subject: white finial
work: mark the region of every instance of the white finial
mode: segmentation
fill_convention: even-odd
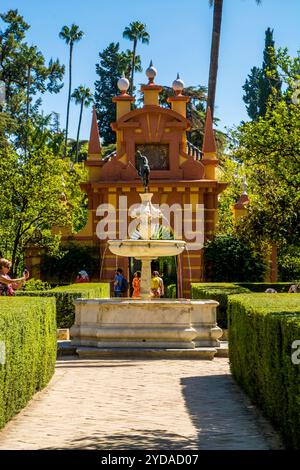
[[[157,70],[156,69],[153,65],[153,63],[151,59],[150,64],[146,71],[146,75],[149,80],[149,83],[153,83],[155,78],[157,74]]]
[[[123,71],[122,77],[118,80],[117,84],[119,91],[120,89],[121,94],[126,94],[127,90],[128,91],[130,84],[129,80],[126,78],[124,73]]]
[[[0,104],[2,107],[5,103],[6,97],[6,86],[4,81],[0,81]]]
[[[245,174],[242,178],[243,194],[243,195],[247,195],[247,191],[248,185],[246,181],[246,177]]]
[[[181,94],[184,88],[184,83],[181,79],[179,73],[177,73],[177,77],[176,80],[173,81],[172,86],[173,89],[176,94],[179,95]]]

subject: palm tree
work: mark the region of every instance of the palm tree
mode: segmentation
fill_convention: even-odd
[[[211,54],[210,62],[209,79],[208,88],[207,107],[210,106],[213,117],[214,113],[215,97],[216,90],[217,76],[218,70],[219,50],[221,26],[222,20],[223,0],[209,0],[210,6],[214,6],[213,29],[212,33]],[[261,0],[255,0],[257,4],[261,4]]]
[[[79,87],[75,89],[71,96],[74,100],[77,105],[79,104],[80,106],[80,111],[78,129],[77,133],[76,146],[76,162],[78,163],[79,142],[79,138],[82,119],[83,109],[84,106],[89,107],[93,101],[93,95],[90,89],[80,85]]]
[[[79,26],[72,24],[70,28],[68,26],[64,26],[58,36],[65,41],[70,47],[69,64],[69,85],[68,96],[67,109],[66,124],[65,139],[64,152],[64,156],[66,156],[67,146],[68,133],[69,121],[69,114],[71,97],[72,83],[72,62],[73,48],[75,43],[80,41],[84,34],[79,28]]]
[[[131,72],[130,87],[131,93],[133,93],[134,77],[135,68],[137,43],[140,41],[145,44],[149,44],[150,39],[150,35],[146,30],[146,25],[138,21],[135,21],[130,23],[129,27],[126,27],[123,33],[123,37],[132,41],[133,41],[132,60]]]

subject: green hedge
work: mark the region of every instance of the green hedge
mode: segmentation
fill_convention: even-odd
[[[0,297],[0,332],[1,350],[5,344],[5,361],[1,357],[0,372],[0,429],[4,426],[12,417],[22,409],[36,392],[46,386],[54,372],[56,357],[56,334],[55,303],[54,299]]]
[[[176,284],[170,284],[172,285],[168,285],[166,289],[166,297],[169,298],[174,298],[174,299],[176,298],[177,288]]]
[[[74,324],[75,312],[74,300],[77,298],[101,298],[110,297],[110,287],[109,283],[87,283],[85,284],[73,284],[68,286],[58,287],[48,291],[34,291],[30,292],[26,291],[17,291],[17,296],[46,297],[55,297],[56,301],[57,328],[69,328]]]
[[[291,348],[293,341],[300,340],[300,295],[282,294],[251,294],[234,296],[229,299],[228,313],[230,349],[229,354],[232,374],[238,383],[250,397],[265,413],[281,433],[288,447],[298,449],[300,448],[300,365],[293,364],[291,359],[292,353],[297,351]]]
[[[220,327],[227,329],[227,313],[228,297],[235,294],[246,293],[250,291],[243,287],[230,283],[203,283],[199,284],[191,284],[191,293],[192,299],[208,299],[215,300],[220,303],[217,309],[217,322]]]
[[[266,289],[270,288],[274,289],[279,293],[288,292],[289,287],[294,283],[290,282],[283,282],[271,283],[265,282],[263,283],[235,283],[235,284],[248,289],[252,292],[257,292],[264,293]]]

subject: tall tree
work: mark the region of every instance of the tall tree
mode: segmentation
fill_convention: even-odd
[[[27,154],[28,138],[31,126],[30,120],[36,118],[32,115],[38,114],[39,106],[41,102],[41,96],[34,102],[33,97],[38,94],[43,94],[47,91],[51,93],[58,93],[64,84],[61,83],[64,73],[64,66],[61,66],[58,60],[51,59],[47,66],[45,59],[41,51],[34,45],[29,46],[26,41],[26,32],[30,27],[19,14],[17,10],[11,10],[0,16],[5,26],[0,32],[0,79],[4,81],[6,86],[6,113],[15,120],[15,125],[9,139],[14,142],[14,147],[16,151],[22,151],[25,155]]]
[[[253,67],[243,87],[245,94],[243,98],[245,103],[248,114],[251,119],[256,119],[261,116],[265,116],[267,110],[269,98],[271,97],[279,99],[281,95],[282,82],[279,75],[275,48],[275,43],[273,37],[273,31],[269,27],[265,33],[265,46],[263,56],[263,61],[262,68]]]
[[[300,107],[292,103],[288,103],[283,99],[267,110],[266,116],[254,121],[245,123],[233,134],[235,146],[232,153],[233,158],[237,161],[244,163],[247,176],[249,197],[251,202],[247,217],[243,218],[239,230],[252,239],[275,243],[282,242],[293,244],[299,242],[300,234],[300,140],[299,132],[300,120]]]
[[[222,19],[223,4],[223,0],[209,0],[209,4],[214,7],[213,24],[212,37],[211,48],[210,67],[209,74],[208,91],[207,106],[210,106],[213,117],[214,115],[215,99],[217,79],[218,70],[219,52],[220,39]],[[257,4],[261,4],[261,0],[255,0]]]
[[[130,23],[129,27],[126,27],[123,33],[123,37],[133,42],[132,59],[131,70],[130,89],[132,95],[134,91],[134,76],[136,65],[136,55],[137,43],[140,41],[145,44],[149,44],[150,36],[146,29],[146,25],[138,21],[135,21]]]
[[[68,26],[64,26],[58,36],[65,41],[69,45],[70,49],[69,54],[69,85],[68,96],[67,107],[66,124],[65,137],[64,156],[66,156],[67,148],[68,131],[69,123],[69,114],[71,97],[72,83],[72,64],[73,52],[74,44],[80,41],[84,34],[79,28],[79,26],[72,24],[70,28]]]
[[[101,130],[101,135],[104,141],[104,145],[115,143],[115,134],[109,125],[116,120],[116,113],[115,106],[112,105],[112,97],[118,94],[119,92],[117,85],[118,78],[127,73],[130,67],[131,59],[128,53],[120,51],[120,47],[119,43],[110,43],[108,47],[99,53],[100,61],[96,66],[96,72],[99,78],[95,83],[95,105],[99,121],[99,126]],[[138,63],[140,63],[140,57],[138,61],[136,59],[136,68]]]
[[[89,107],[93,101],[93,95],[90,89],[81,85],[77,88],[76,88],[72,94],[72,97],[77,105],[80,105],[80,111],[78,127],[76,142],[76,160],[74,160],[78,163],[79,141],[80,131],[82,119],[83,109],[84,106]]]
[[[48,145],[48,132],[44,133],[43,129],[35,128],[29,139],[32,144],[29,158],[22,158],[13,148],[0,150],[0,174],[2,194],[0,220],[0,250],[12,260],[15,274],[23,258],[24,250],[37,240],[35,235],[39,234],[39,243],[43,246],[54,246],[59,240],[51,234],[51,229],[58,221],[62,224],[72,224],[72,207],[60,196],[64,193],[72,205],[76,204],[77,196],[78,177],[69,176],[69,163],[61,159],[58,153],[56,156]],[[70,177],[73,182],[69,184]],[[64,181],[61,179],[64,174]]]

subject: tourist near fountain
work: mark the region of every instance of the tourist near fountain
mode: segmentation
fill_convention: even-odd
[[[217,302],[208,300],[198,301],[186,299],[152,299],[150,294],[151,272],[151,261],[164,256],[177,256],[185,250],[186,242],[182,240],[163,240],[153,239],[156,223],[163,218],[163,213],[151,204],[152,194],[148,191],[150,172],[147,157],[140,154],[138,159],[141,163],[138,172],[143,182],[145,192],[140,194],[142,204],[130,214],[137,222],[134,237],[124,240],[109,240],[108,245],[111,252],[117,256],[130,257],[141,260],[142,268],[140,295],[139,299],[125,298],[101,299],[79,299],[75,301],[76,307],[75,323],[71,329],[72,344],[77,347],[77,353],[81,356],[127,356],[190,357],[212,359],[217,351],[216,347],[220,345],[218,339],[222,334],[222,330],[216,325],[216,312]]]

